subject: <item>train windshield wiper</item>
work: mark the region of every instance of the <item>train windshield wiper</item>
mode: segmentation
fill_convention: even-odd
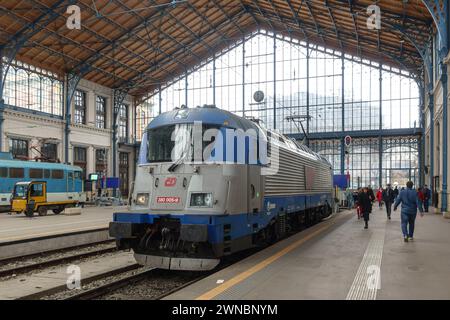
[[[185,157],[182,157],[180,158],[169,167],[168,170],[170,172],[174,172],[177,167],[183,162],[184,158]]]
[[[190,149],[189,147],[189,149],[185,151],[179,159],[171,165],[168,169],[169,172],[174,172],[179,165],[184,162],[184,161],[187,157],[189,154],[188,150]]]

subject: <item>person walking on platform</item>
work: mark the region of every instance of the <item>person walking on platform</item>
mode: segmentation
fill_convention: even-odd
[[[353,195],[351,191],[350,192],[350,188],[347,188],[345,192],[345,196],[347,201],[347,207],[351,209],[352,209],[354,205],[353,200]]]
[[[391,219],[391,213],[392,205],[395,199],[395,197],[394,190],[392,189],[390,184],[387,184],[387,185],[386,189],[384,189],[382,194],[383,200],[386,206],[386,209],[387,217],[390,221]]]
[[[393,191],[394,193],[394,198],[397,198],[399,194],[399,191],[397,186],[396,185]]]
[[[369,196],[371,202],[373,202],[375,199],[375,195],[373,189],[369,186],[365,189],[367,189],[367,192]]]
[[[369,186],[366,189],[369,197],[370,203],[370,209],[369,213],[372,213],[372,205],[375,200],[375,197],[373,189]]]
[[[359,201],[361,194],[364,191],[361,188],[357,190],[357,195],[355,203],[356,203],[356,209],[358,220],[362,217],[362,208]]]
[[[382,200],[383,202],[382,195],[382,188],[380,187],[377,191],[376,196],[379,206],[379,208],[382,208]]]
[[[418,203],[419,207],[423,209],[424,198],[424,194],[422,190],[423,189],[419,187],[418,189],[417,187],[417,194],[419,202]]]
[[[421,216],[423,216],[423,211],[419,203],[417,192],[413,188],[413,182],[408,180],[407,184],[407,188],[401,191],[398,197],[396,198],[394,206],[394,212],[401,203],[401,224],[403,236],[405,242],[412,241],[414,233],[415,221],[417,214],[417,210],[421,211],[420,212]]]
[[[359,203],[365,223],[364,229],[368,229],[368,226],[369,216],[371,212],[372,205],[370,197],[368,188],[363,188],[363,190],[359,195],[358,203]]]
[[[429,210],[429,202],[431,198],[431,191],[426,184],[423,189],[424,199],[424,203],[423,201],[424,207],[424,211],[427,213]]]

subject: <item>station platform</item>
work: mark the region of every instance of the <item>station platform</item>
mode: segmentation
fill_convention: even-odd
[[[392,220],[387,219],[385,211],[374,204],[373,212],[370,217],[369,229],[364,230],[364,220],[358,220],[355,211],[342,211],[329,219],[279,242],[243,260],[217,272],[165,298],[170,299],[201,300],[300,299],[378,300],[393,299],[450,299],[450,221],[433,212],[428,213],[423,217],[417,216],[414,241],[406,243],[403,240],[400,225],[400,208],[392,214]]]
[[[0,243],[23,240],[41,237],[45,237],[69,233],[78,232],[103,228],[107,228],[113,216],[114,211],[123,210],[127,207],[119,207],[106,206],[102,207],[88,207],[82,208],[82,215],[63,215],[65,214],[54,215],[50,210],[48,216],[38,216],[36,213],[33,218],[29,218],[22,214],[15,215],[15,214],[10,215],[7,213],[0,213]]]

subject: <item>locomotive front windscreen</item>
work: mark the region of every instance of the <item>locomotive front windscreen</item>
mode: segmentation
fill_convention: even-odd
[[[149,130],[147,134],[147,160],[149,163],[160,162],[170,162],[174,160],[176,161],[179,157],[192,153],[191,146],[192,124],[176,124]],[[175,152],[173,160],[172,158],[172,152]],[[175,150],[175,144],[177,147],[177,150]],[[174,144],[176,140],[178,143]]]
[[[220,129],[220,127],[215,125],[202,125],[200,132],[199,137],[196,137],[194,131],[194,124],[190,123],[185,124],[177,124],[169,125],[148,130],[142,142],[143,146],[140,151],[141,155],[139,160],[140,164],[145,163],[174,162],[179,160],[192,161],[194,160],[194,139],[198,139],[201,141],[202,151],[212,141],[203,141],[202,137],[205,131],[209,129]]]

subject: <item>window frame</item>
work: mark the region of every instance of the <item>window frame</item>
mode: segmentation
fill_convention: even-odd
[[[50,142],[48,143],[44,143],[41,148],[41,151],[48,159],[56,161],[58,158],[58,145],[59,144]],[[52,149],[54,146],[54,150],[51,150],[51,154],[47,152],[49,146],[53,146]]]
[[[37,168],[30,168],[29,171],[29,175],[30,179],[43,179],[44,174],[43,169]],[[37,172],[40,172],[40,175],[36,175]]]
[[[124,103],[119,104],[118,116],[117,114],[118,122],[118,136],[120,141],[127,141],[129,136],[128,130],[129,128],[129,123],[128,125],[129,119],[129,113],[128,115],[129,109],[129,105]]]
[[[9,169],[9,177],[15,179],[21,179],[25,178],[25,170],[24,168],[12,167],[10,168]],[[18,175],[12,174],[17,172],[22,172],[20,173],[22,174]]]
[[[17,159],[21,157],[29,157],[29,145],[30,141],[28,139],[18,138],[10,138],[9,141],[9,150],[12,154],[14,159]],[[23,151],[25,152],[21,153],[23,152],[17,152],[18,150]],[[18,145],[21,144],[25,144],[21,146]]]
[[[77,124],[86,124],[86,112],[87,108],[86,103],[86,92],[81,90],[76,89],[74,93],[73,100],[74,98],[74,123]]]
[[[59,180],[64,179],[64,170],[62,169],[52,169],[51,172],[51,179]],[[62,173],[62,175],[56,174],[58,173]]]
[[[106,121],[107,98],[99,95],[97,95],[95,105],[96,105],[95,112],[95,127],[99,129],[105,129],[107,128]]]

